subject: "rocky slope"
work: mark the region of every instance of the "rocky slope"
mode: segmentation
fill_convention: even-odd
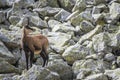
[[[120,43],[120,0],[0,0],[0,80],[120,80]],[[48,37],[51,48],[48,49],[49,53],[49,62],[47,67],[41,67],[42,61],[41,57],[39,55],[35,55],[36,60],[33,65],[34,66],[27,71],[25,69],[26,62],[25,64],[25,57],[24,52],[20,53],[19,48],[21,36],[21,32],[22,24],[25,24],[24,18],[25,16],[29,17],[30,26],[35,28],[37,33],[39,32]]]

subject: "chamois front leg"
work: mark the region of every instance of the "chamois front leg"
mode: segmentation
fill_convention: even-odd
[[[28,71],[28,59],[29,55],[28,57],[28,51],[27,50],[23,50],[25,51],[26,63],[26,68]]]
[[[35,49],[33,45],[31,45],[29,46],[30,50],[30,67],[32,67],[33,60],[34,56],[34,53]]]

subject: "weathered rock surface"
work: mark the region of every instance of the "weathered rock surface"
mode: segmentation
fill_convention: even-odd
[[[120,60],[120,22],[120,0],[0,0],[0,79],[3,80],[120,80],[119,74]],[[19,47],[20,49],[20,41],[22,33],[21,28],[28,22],[26,16],[29,20],[29,26],[37,30],[33,34],[40,33],[44,35],[48,38],[49,42],[49,46],[48,50],[49,56],[49,61],[47,66],[43,68],[42,65],[43,61],[40,55],[35,55],[33,64],[34,66],[27,71],[25,71],[26,65],[26,61],[24,51],[20,52]],[[23,73],[21,73],[22,71],[23,69]]]

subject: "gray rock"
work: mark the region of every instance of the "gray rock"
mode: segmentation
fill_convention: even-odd
[[[112,47],[119,47],[120,41],[120,31],[118,29],[117,33],[112,33],[114,34],[108,35],[110,36],[110,40],[111,40],[108,45]]]
[[[102,52],[100,51],[109,52],[109,47],[108,49],[107,45],[110,41],[110,39],[108,35],[108,33],[100,33],[94,36],[93,37],[92,39],[93,43],[93,47],[96,52]]]
[[[85,32],[85,33],[90,31],[96,27],[92,25],[93,24],[85,20],[83,20],[80,25],[80,29],[84,32]]]
[[[114,61],[115,60],[115,56],[111,53],[107,53],[104,58],[106,61]]]
[[[83,80],[108,80],[107,76],[102,73],[97,73],[99,74],[96,74],[89,76]]]
[[[7,74],[0,74],[0,79],[3,80],[12,80],[12,78],[15,74],[16,76],[16,73],[9,73]]]
[[[2,61],[1,59],[0,64],[0,73],[20,73],[18,69],[12,65],[5,61]]]
[[[4,22],[6,20],[5,16],[5,12],[1,11],[0,12],[0,23]]]
[[[74,32],[75,30],[75,29],[71,24],[67,22],[68,23],[66,23],[55,25],[53,29],[52,28],[52,32],[64,32],[65,33],[70,32]]]
[[[75,0],[58,0],[59,7],[61,7],[66,10],[68,11],[72,11],[71,10],[75,4]]]
[[[87,55],[91,54],[91,51],[87,48],[81,45],[77,44],[76,44],[72,46],[71,46],[66,49],[62,55],[66,61],[70,64],[73,64],[76,60],[80,59],[84,59]]]
[[[26,72],[21,75],[17,75],[12,77],[13,80],[61,80],[58,74],[49,70],[45,68],[43,68],[39,66],[34,65],[33,67]]]
[[[96,34],[102,31],[102,26],[98,25],[97,24],[96,28],[95,28],[86,34],[81,37],[78,42],[80,44],[81,44],[87,40],[91,38]]]
[[[79,10],[79,12],[81,12],[85,10],[87,5],[86,6],[86,2],[83,0],[77,0],[75,5],[72,10],[72,12],[76,12],[74,11]]]
[[[93,22],[94,19],[92,18],[92,15],[86,11],[82,12],[79,14],[77,13],[77,10],[76,13],[75,13],[76,15],[75,16],[73,16],[70,18],[70,21],[71,21],[72,25],[74,25],[74,26],[79,26],[81,22],[82,22],[83,20],[87,20],[87,21]],[[77,15],[78,14],[78,15]]]
[[[112,79],[113,80],[119,80],[120,78],[120,74],[119,76],[120,72],[120,68],[116,68],[118,69],[110,70],[105,70],[105,73],[104,74],[108,76],[108,78]]]
[[[7,0],[0,0],[0,7],[5,8],[6,7],[10,7],[11,6],[11,2],[13,1]]]
[[[59,8],[46,7],[42,8],[36,8],[32,10],[35,12],[37,12],[41,15],[45,17],[46,16],[53,16],[58,13],[61,9]]]
[[[13,55],[1,41],[0,43],[0,59],[3,60],[4,60],[12,64],[14,64],[16,61],[14,56]]]
[[[73,76],[72,68],[65,62],[60,60],[54,60],[56,61],[51,61],[48,63],[48,67],[47,68],[52,71],[55,72],[56,72],[60,75],[60,79],[63,80],[72,80]]]
[[[110,69],[111,65],[111,64],[105,61],[101,60],[98,60],[88,59],[86,60],[79,60],[74,62],[72,68],[75,74],[78,74],[81,68],[82,69],[89,69],[93,71],[91,72],[98,73],[102,72],[103,73],[106,69]]]
[[[99,4],[101,5],[94,6],[92,10],[92,14],[100,14],[102,12],[100,11],[105,12],[107,13],[108,11],[108,9],[106,5],[104,4]]]
[[[57,0],[47,0],[47,5],[53,7],[59,7],[58,2]],[[42,1],[40,0],[39,0],[40,2]],[[44,1],[45,0],[43,0],[43,1]]]
[[[86,0],[86,4],[89,5],[97,5],[101,3],[105,3],[107,1],[105,0]]]
[[[110,5],[109,10],[110,8],[110,12],[109,12],[111,16],[109,16],[113,19],[119,18],[118,17],[120,13],[119,11],[120,9],[120,4],[115,2],[114,2]]]
[[[49,27],[52,29],[57,25],[58,25],[62,23],[56,20],[49,20],[48,23]]]
[[[62,53],[65,47],[68,44],[68,41],[71,39],[71,35],[68,35],[69,34],[61,33],[61,32],[50,32],[48,33],[48,39],[50,44],[52,44],[53,47],[56,48],[56,50],[55,51],[59,53]],[[59,51],[61,51],[59,52]],[[59,41],[58,41],[59,40]],[[56,50],[57,50],[57,51]]]
[[[118,56],[117,59],[117,63],[120,67],[120,56]]]
[[[58,14],[57,14],[54,16],[56,20],[61,21],[62,21],[62,22],[66,20],[67,18],[71,13],[67,12],[67,11],[63,9],[59,11]]]
[[[9,20],[12,25],[15,25],[19,22],[20,18],[21,17],[15,16],[11,16],[10,15]]]
[[[1,35],[0,40],[3,41],[6,45],[6,46],[12,49],[12,48],[16,48],[19,47],[21,34],[20,28],[19,28],[15,26],[9,26],[15,29],[12,30],[11,28],[11,31],[10,31],[3,29],[0,30],[0,37]]]
[[[83,79],[88,76],[88,75],[93,74],[91,69],[80,69],[78,74],[77,75],[76,79]]]

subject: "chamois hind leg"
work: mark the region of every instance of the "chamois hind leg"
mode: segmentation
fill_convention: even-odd
[[[43,51],[46,58],[46,66],[47,66],[49,58],[46,48],[44,48]]]
[[[46,62],[46,58],[44,54],[43,49],[40,54],[40,56],[41,56],[43,60],[43,64],[42,67],[44,67]]]
[[[33,60],[34,56],[34,54],[31,50],[30,53],[31,51],[30,56],[30,67],[32,67]]]

